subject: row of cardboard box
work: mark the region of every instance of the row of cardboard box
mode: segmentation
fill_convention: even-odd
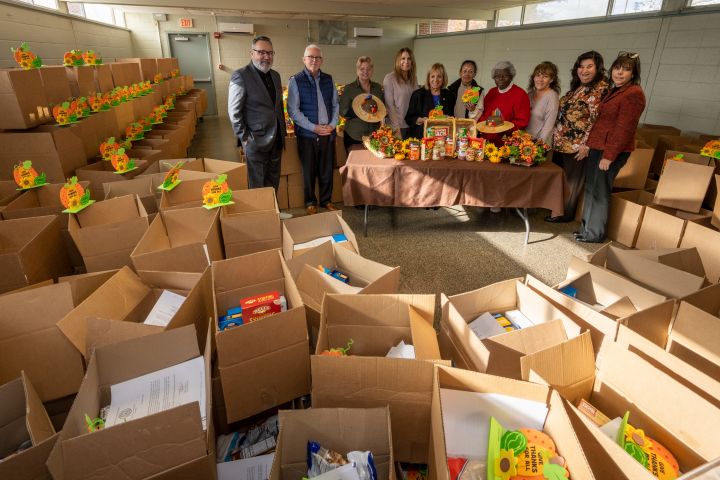
[[[56,347],[33,355],[25,349],[10,352],[11,366],[53,366],[27,374],[41,393],[61,370],[66,384],[78,386],[83,376],[79,350],[91,363],[58,441],[59,451],[50,464],[55,478],[81,478],[112,467],[113,460],[98,454],[122,441],[121,458],[142,459],[145,453],[133,440],[140,431],[157,431],[153,441],[161,455],[129,476],[136,479],[171,470],[188,461],[205,473],[195,478],[209,478],[206,456],[212,455],[210,428],[203,433],[197,409],[182,408],[85,436],[83,414],[100,410],[102,385],[109,385],[205,353],[209,373],[211,344],[217,349],[217,366],[212,375],[207,415],[214,411],[215,426],[246,417],[312,391],[313,407],[389,407],[395,460],[430,463],[438,478],[448,478],[438,388],[501,393],[549,402],[550,410],[545,426],[569,464],[574,478],[652,478],[572,406],[582,397],[611,416],[630,410],[648,434],[670,448],[686,473],[718,456],[717,432],[704,426],[718,421],[718,376],[685,363],[678,352],[705,354],[692,343],[705,336],[706,349],[717,351],[706,332],[699,332],[697,309],[718,323],[718,286],[711,286],[675,304],[596,265],[573,259],[567,280],[552,288],[532,278],[506,281],[463,294],[443,298],[440,342],[433,329],[435,295],[325,295],[319,308],[319,335],[315,354],[353,339],[352,357],[310,356],[303,300],[292,270],[314,263],[321,247],[286,262],[277,249],[216,262],[202,274],[143,272],[138,276],[126,269],[65,279],[60,283],[0,297],[12,320],[26,308],[24,329],[37,332],[28,336],[26,347],[39,340],[38,323],[58,326],[60,331],[45,333],[44,344]],[[288,299],[288,311],[221,333],[206,323],[242,296],[277,287]],[[483,312],[520,309],[536,326],[481,340],[468,331],[467,324]],[[163,329],[137,324],[158,297],[158,288],[171,288],[190,293],[163,335],[149,335]],[[587,283],[608,307],[601,313],[558,291],[560,287]],[[417,361],[384,358],[385,352],[400,340],[416,345]],[[608,292],[648,309],[617,319]],[[648,340],[644,332],[661,331],[659,311],[672,321],[667,349]],[[184,439],[192,429],[196,450],[168,455],[183,429]],[[453,360],[456,365],[495,376],[432,366],[442,358]],[[354,253],[337,245],[332,248],[337,266]],[[96,461],[77,466],[75,448]],[[49,344],[50,337],[61,343],[63,331],[75,347]],[[549,383],[565,400],[546,387],[517,381],[521,379]],[[681,411],[662,399],[674,398],[683,405]],[[114,343],[142,335],[132,343]],[[276,461],[284,462],[281,446]],[[178,419],[191,418],[192,427]],[[50,312],[48,298],[56,309]]]
[[[129,86],[146,80],[153,83],[154,77],[146,78],[139,64],[133,61],[123,61],[96,66],[67,67],[63,66],[46,66],[36,69],[0,69],[0,107],[5,114],[0,120],[0,129],[26,129],[41,125],[52,121],[51,106],[63,103],[72,97],[86,97],[96,93],[106,93],[117,87]],[[193,83],[192,76],[172,77],[169,72],[164,72],[166,80],[154,86],[156,90],[164,96],[176,91],[181,86],[186,90],[191,90]],[[144,59],[162,65],[163,70],[178,68],[176,58],[167,59]]]
[[[54,125],[45,125],[24,131],[0,131],[0,141],[4,145],[0,155],[0,179],[11,179],[14,165],[30,159],[37,171],[45,173],[49,182],[60,183],[75,174],[76,170],[86,166],[89,160],[98,159],[99,145],[109,137],[121,138],[127,125],[151,111],[162,100],[158,92],[148,96],[137,98],[106,111],[94,114],[78,123],[65,127]],[[132,153],[138,158],[150,161],[159,158],[183,158],[194,134],[197,120],[207,106],[205,90],[194,90],[176,101],[176,109],[169,113],[166,121],[145,134],[146,141],[135,142]],[[138,152],[142,149],[159,149],[163,152],[152,154]],[[167,140],[157,142],[152,140]]]

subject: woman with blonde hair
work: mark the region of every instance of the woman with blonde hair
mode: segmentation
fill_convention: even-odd
[[[358,95],[364,95],[371,94],[377,97],[384,103],[384,96],[381,84],[370,80],[374,70],[372,58],[368,56],[360,56],[356,62],[357,79],[353,82],[346,84],[340,99],[340,115],[346,118],[346,124],[344,129],[343,140],[346,151],[349,153],[349,149],[354,145],[362,145],[362,137],[370,134],[379,127],[379,123],[370,123],[359,118],[355,113],[352,107],[353,101]]]
[[[545,61],[536,66],[531,76],[527,90],[531,107],[530,120],[526,130],[536,139],[541,140],[548,145],[552,146],[554,126],[558,117],[560,85],[557,66],[553,62]]]
[[[405,118],[406,122],[409,126],[411,136],[419,138],[423,138],[423,125],[431,110],[442,105],[444,115],[451,116],[456,102],[456,96],[447,88],[448,80],[446,71],[443,65],[439,63],[435,63],[429,68],[424,85],[412,93]]]
[[[388,123],[396,133],[402,134],[403,138],[407,137],[408,125],[405,120],[406,115],[411,95],[417,87],[416,66],[414,55],[411,49],[405,47],[400,49],[396,55],[394,71],[386,75],[383,81],[383,85],[385,98],[385,103],[388,113]]]

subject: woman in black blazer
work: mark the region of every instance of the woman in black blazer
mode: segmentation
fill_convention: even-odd
[[[439,63],[435,63],[429,69],[424,86],[414,91],[410,99],[408,110],[405,119],[410,129],[409,135],[418,138],[423,138],[423,125],[430,112],[440,104],[443,108],[443,113],[448,116],[452,116],[457,97],[447,88],[448,78],[444,66]]]

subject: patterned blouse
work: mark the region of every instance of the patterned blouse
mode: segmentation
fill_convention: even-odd
[[[591,129],[597,118],[600,102],[607,92],[609,87],[605,80],[601,80],[593,87],[580,86],[574,91],[566,93],[560,100],[559,113],[553,136],[553,149],[563,153],[576,153],[581,145],[585,145]]]

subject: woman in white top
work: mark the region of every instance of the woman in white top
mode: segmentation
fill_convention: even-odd
[[[536,66],[530,78],[528,89],[528,94],[531,106],[531,116],[527,131],[536,139],[541,140],[552,147],[553,131],[558,115],[560,86],[557,66],[551,62],[545,61]]]
[[[459,74],[460,78],[447,87],[451,91],[456,95],[456,102],[453,115],[457,118],[469,118],[475,120],[480,117],[483,111],[483,89],[475,80],[477,69],[476,61],[471,60],[465,60],[461,65]],[[462,101],[463,94],[470,88],[479,88],[479,100],[477,104],[471,103],[466,103]]]
[[[411,95],[417,89],[416,66],[415,59],[412,50],[408,48],[401,48],[396,55],[394,71],[385,76],[383,83],[385,103],[388,114],[388,118],[387,122],[396,133],[400,133],[406,139],[408,132],[408,126],[405,119],[408,108]]]

